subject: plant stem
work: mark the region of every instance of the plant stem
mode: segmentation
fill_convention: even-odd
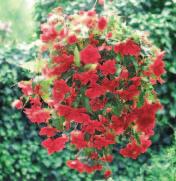
[[[93,9],[95,9],[97,2],[97,0],[95,0],[95,2],[92,8]]]
[[[104,0],[104,6],[103,4],[104,8],[103,6],[105,12],[106,8],[106,0]]]

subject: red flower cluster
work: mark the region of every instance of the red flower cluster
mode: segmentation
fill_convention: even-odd
[[[114,46],[114,50],[116,53],[120,53],[121,55],[125,56],[129,55],[138,57],[140,53],[141,49],[137,44],[130,39],[125,42],[119,43]]]
[[[101,17],[98,22],[98,26],[99,30],[103,31],[106,27],[107,26],[107,22],[106,18],[102,17]]]
[[[39,38],[41,38],[43,42],[48,42],[54,40],[57,36],[58,34],[54,26],[42,26],[41,29],[43,33],[42,35],[41,33],[41,37]]]
[[[105,4],[104,3],[104,0],[100,0],[97,2],[101,5]]]
[[[88,45],[87,47],[83,49],[80,53],[81,57],[81,61],[85,64],[89,64],[98,63],[98,62],[101,57],[97,48],[91,45]]]
[[[114,60],[108,60],[104,63],[102,63],[104,64],[100,66],[100,71],[101,69],[102,74],[106,76],[107,75],[112,75],[116,73],[116,61]]]
[[[61,135],[63,136],[55,139],[53,139],[49,138],[42,142],[42,146],[48,150],[48,154],[52,154],[52,153],[60,151],[64,149],[65,148],[65,144],[68,140],[68,137],[65,135]]]
[[[138,144],[136,140],[132,140],[130,144],[129,142],[126,147],[120,150],[120,154],[121,154],[125,157],[129,157],[135,159],[142,153],[146,152],[147,148],[151,146],[151,141],[147,139],[149,138],[145,138],[141,136],[140,140],[140,144]]]
[[[104,177],[107,178],[109,178],[111,176],[112,172],[110,170],[106,170],[104,173]]]
[[[146,45],[142,37],[138,35],[139,41],[135,41],[137,35],[133,36],[133,32],[122,37],[128,37],[119,41],[118,32],[113,28],[119,23],[119,19],[113,18],[110,23],[108,17],[99,17],[95,11],[81,12],[79,14],[67,16],[65,24],[69,26],[64,26],[62,20],[65,16],[61,14],[61,11],[55,10],[50,17],[49,21],[42,29],[41,42],[42,40],[41,54],[44,53],[49,55],[44,67],[42,66],[36,77],[28,81],[22,81],[17,85],[21,88],[23,95],[20,99],[15,101],[13,106],[20,110],[24,107],[24,111],[31,122],[44,125],[40,130],[39,134],[48,138],[42,142],[43,147],[47,149],[49,154],[63,150],[69,141],[73,148],[79,151],[74,160],[70,160],[66,163],[70,168],[82,172],[92,173],[97,170],[105,170],[104,175],[107,179],[112,173],[105,165],[113,161],[113,145],[120,144],[119,153],[123,156],[135,159],[142,153],[144,153],[151,144],[150,137],[154,134],[155,118],[155,114],[161,107],[153,87],[153,83],[161,82],[161,76],[164,72],[163,53],[156,49]],[[151,51],[143,53],[146,49]],[[29,103],[22,105],[29,100]],[[58,31],[56,27],[60,27]],[[118,42],[114,43],[115,39]]]
[[[22,109],[23,108],[23,104],[21,100],[16,100],[12,103],[12,107],[13,107],[17,109]]]
[[[49,137],[55,136],[55,134],[59,131],[55,128],[51,127],[45,127],[41,128],[41,129],[39,133],[39,135],[43,136],[44,135],[48,136]]]
[[[71,160],[67,161],[67,166],[72,169],[74,169],[80,172],[80,173],[84,172],[91,173],[97,170],[102,170],[102,166],[97,164],[98,165],[90,166],[88,165],[83,163],[78,160]]]
[[[77,37],[74,35],[70,35],[67,40],[69,42],[67,43],[71,45],[77,42]]]

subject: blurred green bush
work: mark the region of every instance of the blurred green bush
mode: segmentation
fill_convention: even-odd
[[[29,3],[30,0],[0,0],[0,21],[8,23],[10,26],[11,31],[8,37],[8,39],[11,44],[14,42],[21,42],[28,41],[28,42],[32,40],[32,34],[34,27],[32,16],[31,6]],[[1,32],[0,31],[0,36],[1,36]],[[0,25],[1,27],[1,22]],[[1,44],[0,46],[1,48]]]
[[[153,145],[146,154],[140,156],[137,160],[125,159],[119,155],[114,150],[115,159],[112,166],[114,174],[114,181],[176,181],[176,141],[174,136],[176,120],[176,83],[174,82],[176,79],[176,10],[176,2],[171,0],[147,0],[149,1],[141,0],[114,0],[111,6],[129,25],[138,30],[148,31],[153,42],[166,51],[166,65],[167,73],[165,76],[166,84],[157,86],[156,89],[164,106],[164,110],[158,113],[158,119],[156,129],[156,134],[153,138]],[[31,60],[36,57],[36,52],[35,47],[31,48],[26,45],[20,47],[0,49],[0,105],[1,109],[0,114],[0,181],[46,181],[50,180],[57,181],[67,181],[71,180],[80,181],[98,181],[102,176],[97,173],[93,175],[80,174],[67,168],[65,161],[71,157],[69,148],[62,152],[49,156],[45,150],[40,145],[41,139],[38,135],[38,126],[30,124],[23,114],[11,108],[11,102],[20,95],[17,85],[18,80],[27,79],[30,75],[18,66],[22,62]],[[47,15],[51,9],[59,5],[64,7],[68,14],[80,9],[89,9],[94,5],[95,0],[80,0],[74,1],[70,0],[36,0],[35,10],[36,32],[39,36],[40,31],[39,28],[41,23],[45,22]],[[102,9],[98,6],[97,8],[100,13]]]

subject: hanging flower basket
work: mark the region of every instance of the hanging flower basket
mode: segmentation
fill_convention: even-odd
[[[154,90],[154,86],[157,82],[162,83],[161,75],[165,72],[163,60],[164,53],[150,43],[144,33],[136,32],[131,29],[121,22],[118,16],[107,14],[100,16],[93,10],[86,12],[81,11],[78,14],[68,15],[63,14],[61,8],[57,8],[49,15],[47,23],[42,25],[40,38],[41,42],[39,56],[37,60],[26,63],[23,67],[29,69],[33,74],[33,78],[28,81],[22,81],[17,85],[21,88],[23,95],[12,104],[18,109],[22,109],[32,123],[41,125],[39,135],[47,137],[42,143],[42,146],[47,149],[49,155],[56,152],[61,151],[65,148],[66,144],[78,151],[74,160],[68,160],[66,164],[72,169],[82,172],[92,173],[97,170],[103,170],[106,178],[111,175],[111,170],[107,167],[107,163],[112,161],[114,156],[120,154],[124,157],[135,159],[141,154],[147,151],[151,144],[150,137],[154,134],[155,118],[155,114],[161,107],[160,103]]]

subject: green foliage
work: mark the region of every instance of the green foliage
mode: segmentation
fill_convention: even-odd
[[[77,67],[80,67],[80,58],[79,51],[76,45],[74,52],[74,62]]]

